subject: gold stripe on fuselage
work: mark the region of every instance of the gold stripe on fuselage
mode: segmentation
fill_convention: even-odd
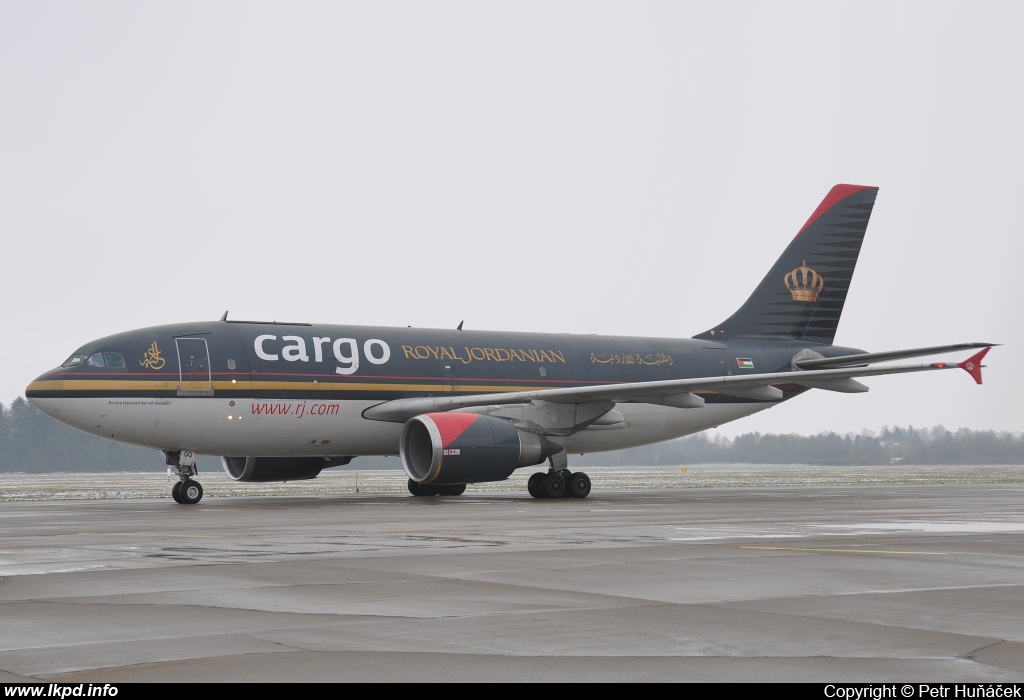
[[[60,380],[44,380],[40,381],[33,381],[26,389],[26,393],[29,393],[39,391],[61,391],[63,388],[63,382]]]
[[[214,391],[315,391],[324,393],[362,391],[403,392],[428,392],[451,393],[451,388],[440,384],[376,383],[347,382],[343,383],[303,381],[254,381],[242,380],[234,383],[230,381],[213,381]],[[99,391],[124,391],[128,393],[143,391],[176,391],[180,383],[174,380],[63,380],[34,382],[28,387],[28,391],[62,391],[69,396],[78,392]],[[536,391],[552,388],[548,386],[494,385],[461,385],[457,386],[459,393],[499,393],[513,391]]]
[[[214,391],[254,392],[261,391],[298,391],[321,392],[326,396],[334,392],[372,391],[389,393],[410,392],[433,394],[483,394],[551,390],[551,386],[495,385],[459,384],[456,391],[447,386],[435,384],[385,383],[342,383],[302,381],[255,381],[241,380],[234,383],[230,381],[213,381]],[[51,380],[34,382],[27,388],[27,392],[44,391],[59,392],[68,397],[80,392],[100,391],[123,392],[126,396],[140,392],[161,391],[175,392],[180,386],[176,380],[128,380]],[[702,395],[711,395],[719,393],[712,390],[696,390],[691,393]],[[199,383],[189,382],[190,388],[205,388]]]
[[[178,380],[64,380],[63,387],[65,392],[72,393],[79,391],[104,391],[119,390],[138,391],[142,390],[151,391],[175,391],[179,385]]]

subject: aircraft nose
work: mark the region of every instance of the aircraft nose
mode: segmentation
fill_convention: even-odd
[[[58,372],[49,372],[37,378],[25,389],[25,396],[29,403],[48,415],[55,417],[59,415],[63,399],[63,381]]]

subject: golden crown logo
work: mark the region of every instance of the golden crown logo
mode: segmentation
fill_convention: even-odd
[[[824,287],[824,278],[808,266],[805,259],[801,266],[792,270],[784,276],[784,284],[790,292],[794,301],[809,302],[816,302],[818,296]]]

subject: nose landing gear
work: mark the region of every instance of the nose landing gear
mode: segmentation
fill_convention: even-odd
[[[202,485],[196,481],[189,479],[179,483],[178,495],[176,501],[181,504],[196,504],[201,500],[203,493]],[[174,495],[172,489],[172,496]]]
[[[176,469],[180,480],[174,484],[171,491],[172,498],[179,504],[190,505],[198,503],[202,499],[203,491],[201,484],[193,479],[198,473],[193,452],[184,450],[175,452],[164,451],[167,460],[167,464]]]

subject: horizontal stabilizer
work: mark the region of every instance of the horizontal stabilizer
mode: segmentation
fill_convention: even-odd
[[[877,362],[911,358],[969,349],[989,348],[997,345],[990,343],[963,343],[957,344],[872,353],[864,353],[835,357],[817,357],[805,359],[794,359],[794,367],[800,369],[827,369],[860,366],[873,362]]]

